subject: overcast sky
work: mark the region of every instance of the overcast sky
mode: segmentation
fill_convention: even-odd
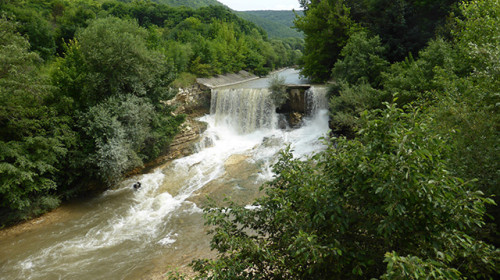
[[[254,10],[290,10],[294,9],[299,10],[301,9],[298,0],[217,0],[230,8],[237,11]]]

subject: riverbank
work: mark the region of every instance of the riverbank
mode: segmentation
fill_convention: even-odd
[[[210,103],[210,90],[197,84],[187,88],[180,88],[177,94],[173,99],[166,102],[167,104],[176,108],[173,113],[176,115],[185,114],[186,120],[182,126],[181,132],[175,137],[166,153],[152,161],[127,173],[125,178],[132,178],[150,172],[155,169],[167,165],[174,160],[192,154],[195,150],[195,143],[199,141],[199,136],[205,131],[207,127],[206,123],[196,120],[200,117],[209,113]],[[79,207],[92,198],[85,197],[65,202],[60,206],[38,217],[25,221],[0,229],[0,239],[12,239],[44,229],[58,223],[66,223],[77,218],[82,211],[85,211],[84,206]],[[164,279],[167,272],[172,271],[171,267],[175,267],[175,270],[187,275],[192,274],[189,264],[195,256],[187,254],[174,263],[158,260],[156,265],[147,271],[143,271],[136,279]],[[211,257],[210,250],[204,250],[205,253],[196,252],[196,256]],[[235,78],[235,75],[227,75],[226,82],[231,77]],[[242,82],[241,77],[235,80],[235,82]],[[209,248],[208,243],[205,247]]]
[[[206,78],[198,78],[196,84],[186,88],[179,88],[178,92],[174,98],[165,103],[176,108],[173,113],[176,115],[182,114],[186,114],[186,120],[183,124],[180,132],[174,139],[165,153],[154,160],[132,170],[125,175],[125,179],[149,172],[176,159],[192,154],[195,148],[194,144],[199,140],[199,136],[207,129],[206,123],[196,120],[200,117],[210,113],[210,87],[223,87],[250,82],[259,79],[259,77],[245,71],[241,71],[238,73],[233,73]],[[74,203],[75,199],[64,203],[60,206],[38,217],[25,221],[0,229],[0,236],[15,235],[50,224],[58,220],[58,214],[64,212],[64,205]],[[271,74],[279,73],[291,68],[282,68],[272,72]],[[98,194],[106,190],[97,188],[94,193]],[[96,195],[91,195],[76,200],[85,200]],[[64,214],[59,218],[64,221]],[[267,85],[266,81],[263,86]]]

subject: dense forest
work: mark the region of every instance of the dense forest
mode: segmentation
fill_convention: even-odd
[[[254,24],[238,17],[222,5],[198,8],[174,7],[147,1],[81,0],[52,0],[10,1],[0,1],[0,226],[38,215],[57,206],[63,200],[111,185],[120,179],[127,172],[165,153],[183,121],[185,116],[173,116],[171,108],[162,102],[174,96],[176,87],[187,85],[199,77],[244,70],[263,75],[276,68],[294,64],[301,55],[302,40],[269,40],[266,32]]]
[[[301,14],[301,11],[289,11],[263,10],[261,11],[246,11],[236,12],[236,14],[243,18],[256,24],[264,29],[271,38],[303,38],[303,34],[299,31],[294,28],[294,21],[297,13]]]
[[[264,10],[262,11],[232,11],[237,15],[242,18],[254,23],[258,26],[265,30],[270,38],[302,38],[304,34],[292,28],[295,17],[294,11],[286,11]],[[193,8],[198,8],[212,6],[224,6],[223,4],[215,0],[151,0],[158,3],[176,7],[181,7],[181,6]],[[131,2],[134,0],[119,0],[123,2]]]
[[[215,6],[220,5],[224,5],[216,0],[153,0],[153,1],[158,3],[176,7],[182,6],[194,8],[198,8],[210,6]],[[124,2],[131,2],[134,0],[121,0]]]
[[[206,222],[211,228],[211,246],[217,253],[217,258],[196,260],[192,264],[198,279],[497,279],[500,272],[499,228],[500,98],[500,2],[496,0],[455,1],[323,0],[300,0],[306,14],[296,19],[296,26],[305,34],[305,47],[301,72],[315,81],[329,81],[331,136],[327,141],[328,148],[305,160],[294,159],[288,148],[284,150],[279,161],[274,167],[275,179],[262,188],[266,195],[254,202],[254,207],[248,208],[232,203],[227,207],[208,206],[205,211]]]

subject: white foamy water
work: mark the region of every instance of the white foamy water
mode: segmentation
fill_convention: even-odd
[[[24,233],[19,236],[0,241],[0,279],[136,279],[156,265],[155,260],[169,258],[175,259],[184,254],[195,254],[201,250],[207,250],[208,238],[205,234],[201,210],[194,201],[203,196],[212,194],[210,190],[222,193],[228,192],[240,199],[245,199],[253,185],[257,189],[264,181],[272,179],[271,165],[276,162],[279,150],[289,144],[297,157],[307,156],[324,148],[320,137],[325,136],[328,130],[328,119],[326,99],[321,90],[313,89],[308,98],[313,114],[305,120],[300,128],[293,130],[277,130],[277,116],[266,89],[228,89],[214,92],[211,114],[201,118],[209,124],[204,139],[198,146],[198,153],[176,160],[162,169],[129,179],[95,199],[82,203],[70,210],[71,219],[34,231]],[[256,176],[250,175],[243,181],[238,181],[234,174],[245,170],[237,170],[228,176],[228,160],[235,155],[242,156],[233,166],[244,163],[258,169]],[[139,180],[143,186],[137,191],[133,191],[132,184]]]

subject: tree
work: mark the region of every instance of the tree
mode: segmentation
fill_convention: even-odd
[[[309,77],[314,81],[327,81],[331,76],[331,69],[339,57],[339,53],[346,43],[350,30],[355,24],[350,18],[350,10],[346,6],[344,0],[329,0],[327,1],[310,1],[306,4],[307,10],[303,17],[296,17],[295,25],[298,29],[304,32],[305,38],[305,48],[301,66],[303,75]]]
[[[369,33],[380,37],[382,44],[387,50],[387,59],[391,62],[401,61],[410,53],[417,54],[437,32],[441,30],[446,21],[446,17],[453,9],[453,4],[459,1],[453,0],[425,1],[385,0],[328,0],[324,1],[314,0],[299,1],[305,9],[305,16],[296,18],[295,27],[304,32],[306,49],[302,65],[304,75],[319,81],[329,80],[329,73],[337,59],[350,34],[349,30],[352,26],[365,28]]]
[[[489,232],[482,232],[483,236],[498,247],[500,243],[500,210],[498,206],[500,202],[499,173],[500,137],[499,133],[500,121],[499,107],[500,97],[497,92],[500,87],[500,51],[498,47],[500,43],[500,2],[492,0],[483,0],[464,3],[459,7],[464,17],[456,19],[458,27],[454,32],[457,72],[451,74],[447,71],[440,71],[435,79],[443,88],[443,96],[436,105],[433,111],[439,121],[439,128],[453,131],[453,149],[450,155],[450,165],[454,173],[468,180],[477,180],[476,184],[479,189],[489,196],[493,195],[497,205],[489,207],[488,213],[491,215]]]
[[[332,77],[337,81],[345,81],[351,84],[357,84],[361,82],[365,82],[376,88],[380,88],[381,79],[380,74],[385,71],[389,64],[384,58],[385,49],[381,45],[380,37],[376,36],[369,38],[366,31],[359,31],[350,36],[346,44],[340,53],[341,58],[335,64],[332,71]]]
[[[67,46],[65,59],[59,59],[52,75],[55,84],[59,87],[61,95],[72,98],[77,109],[84,109],[97,104],[111,97],[131,94],[140,97],[144,97],[156,103],[161,100],[168,99],[171,93],[168,89],[168,85],[175,76],[171,63],[158,51],[148,49],[146,43],[149,34],[145,29],[140,27],[133,21],[111,17],[93,20],[88,27],[77,34],[77,38]]]
[[[40,75],[38,65],[41,60],[38,54],[30,51],[30,45],[26,38],[16,32],[17,24],[2,16],[0,22],[0,212],[1,224],[13,219],[26,218],[25,216],[15,216],[21,211],[29,212],[36,200],[53,192],[57,186],[56,181],[57,165],[60,159],[68,152],[64,142],[70,137],[63,132],[67,128],[66,120],[57,116],[56,112],[46,104],[46,100],[51,94],[51,88],[47,80]],[[57,207],[58,201],[50,203],[41,207]]]
[[[7,6],[5,12],[13,15],[18,24],[16,27],[18,32],[24,35],[28,38],[30,45],[30,50],[38,53],[40,57],[46,60],[51,58],[56,49],[55,40],[55,35],[48,21],[41,16],[39,12],[33,9],[29,9],[11,6]]]
[[[369,38],[366,31],[362,30],[352,34],[349,38],[346,44],[340,53],[341,57],[335,64],[331,74],[335,82],[329,87],[330,103],[330,126],[336,135],[342,135],[350,139],[354,137],[359,125],[358,120],[361,113],[366,110],[381,108],[382,101],[388,101],[389,97],[387,93],[381,90],[382,84],[382,73],[388,69],[389,64],[383,57],[385,49],[381,45],[380,39],[377,36]]]
[[[93,20],[87,28],[78,33],[76,39],[69,44],[65,57],[58,60],[52,74],[53,82],[58,88],[58,97],[54,102],[56,107],[73,117],[75,130],[81,139],[72,164],[77,170],[85,170],[83,175],[110,184],[115,182],[127,171],[143,164],[143,161],[152,159],[164,151],[179,129],[184,117],[171,115],[171,109],[161,102],[172,98],[174,92],[168,88],[174,76],[173,67],[160,52],[148,49],[146,43],[148,32],[132,21],[110,17]]]
[[[155,113],[152,105],[144,99],[131,95],[127,96],[113,97],[89,109],[82,118],[81,126],[86,138],[94,139],[92,144],[95,145],[95,152],[91,153],[86,161],[89,166],[97,166],[98,175],[103,182],[113,183],[121,177],[123,173],[137,166],[142,165],[142,159],[140,153],[144,146],[146,140],[152,132],[150,124],[151,120]]]
[[[169,69],[160,55],[148,50],[145,43],[148,34],[146,30],[140,27],[135,22],[109,17],[102,19],[98,19],[94,21],[76,37],[80,45],[80,50],[84,59],[87,72],[87,86],[82,93],[90,104],[94,104],[110,96],[129,93],[139,96],[145,96],[155,85],[157,72]],[[161,65],[167,69],[160,69]]]

